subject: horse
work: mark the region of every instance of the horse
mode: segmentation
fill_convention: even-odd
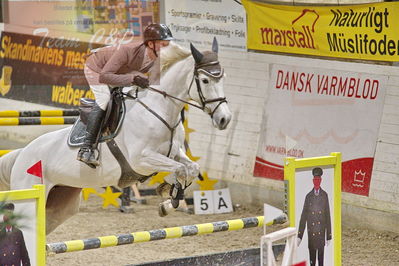
[[[180,121],[180,113],[185,104],[189,103],[201,109],[211,117],[213,125],[220,130],[225,129],[231,120],[232,115],[229,109],[223,90],[224,71],[218,60],[218,45],[215,37],[211,51],[200,52],[190,43],[190,49],[184,48],[173,42],[161,50],[160,56],[161,60],[160,83],[141,90],[138,94],[138,98],[133,99],[125,98],[125,117],[122,125],[114,140],[131,168],[140,175],[149,176],[157,172],[171,172],[175,181],[176,186],[166,186],[167,193],[163,189],[163,194],[175,194],[173,187],[179,187],[180,191],[190,184],[199,174],[199,165],[188,158],[185,153],[181,143],[182,127]],[[100,165],[94,169],[83,163],[76,160],[77,148],[66,145],[71,126],[63,129],[44,134],[35,139],[23,148],[14,151],[0,158],[0,190],[14,190],[31,188],[34,184],[44,183],[46,188],[46,234],[50,233],[66,220],[78,212],[79,208],[81,188],[96,187],[117,186],[121,176],[121,168],[105,142],[98,145]],[[41,178],[28,173],[28,169],[41,162],[42,172]],[[163,205],[163,209],[171,206],[170,199]]]

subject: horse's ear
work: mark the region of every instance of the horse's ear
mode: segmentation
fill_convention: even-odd
[[[214,53],[218,53],[218,43],[216,37],[214,37],[212,46],[212,50]]]
[[[203,57],[203,54],[194,47],[192,43],[190,43],[190,48],[194,59],[197,64],[201,62]]]

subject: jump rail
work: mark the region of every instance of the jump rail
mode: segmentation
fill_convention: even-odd
[[[0,157],[12,151],[13,150],[0,150]]]
[[[66,110],[44,110],[26,111],[22,111],[10,110],[0,111],[0,117],[52,117],[73,116],[78,116],[79,114],[79,110],[68,109]]]
[[[81,240],[76,240],[54,243],[46,244],[47,255],[78,251],[101,248],[144,242],[189,236],[207,234],[225,231],[230,231],[263,226],[264,220],[264,216],[259,216],[257,217],[252,217],[208,223],[175,227],[145,231],[137,232],[126,234],[106,236]]]
[[[45,117],[29,118],[23,117],[21,118],[0,118],[0,126],[5,126],[26,125],[63,125],[72,124],[78,119],[75,117]]]

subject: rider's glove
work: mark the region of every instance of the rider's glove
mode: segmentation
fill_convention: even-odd
[[[149,86],[149,82],[148,78],[147,78],[140,76],[135,76],[133,80],[133,84],[138,86],[142,88],[145,88]]]

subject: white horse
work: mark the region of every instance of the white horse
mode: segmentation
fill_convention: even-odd
[[[212,51],[200,52],[191,45],[191,52],[173,43],[161,50],[161,87],[147,89],[140,93],[139,100],[147,106],[151,111],[135,100],[126,100],[126,113],[124,122],[115,140],[132,169],[142,175],[150,175],[156,172],[172,172],[182,189],[191,183],[192,179],[199,175],[199,165],[191,161],[185,154],[177,135],[181,134],[181,128],[177,129],[172,142],[171,137],[172,132],[167,127],[154,113],[160,117],[172,128],[179,124],[180,113],[186,101],[195,100],[196,105],[211,115],[214,126],[221,130],[225,129],[231,119],[231,114],[224,97],[223,84],[224,75],[217,58],[218,45],[215,38]],[[76,160],[77,149],[67,146],[67,140],[71,127],[63,129],[42,135],[23,148],[12,152],[0,158],[0,190],[13,190],[30,188],[34,185],[43,182],[46,186],[46,225],[48,234],[67,219],[78,212],[81,188],[94,187],[116,186],[121,176],[121,168],[105,143],[99,144],[100,155],[100,166],[94,169]],[[43,171],[43,180],[26,171],[40,160]],[[159,93],[162,89],[166,94]]]

